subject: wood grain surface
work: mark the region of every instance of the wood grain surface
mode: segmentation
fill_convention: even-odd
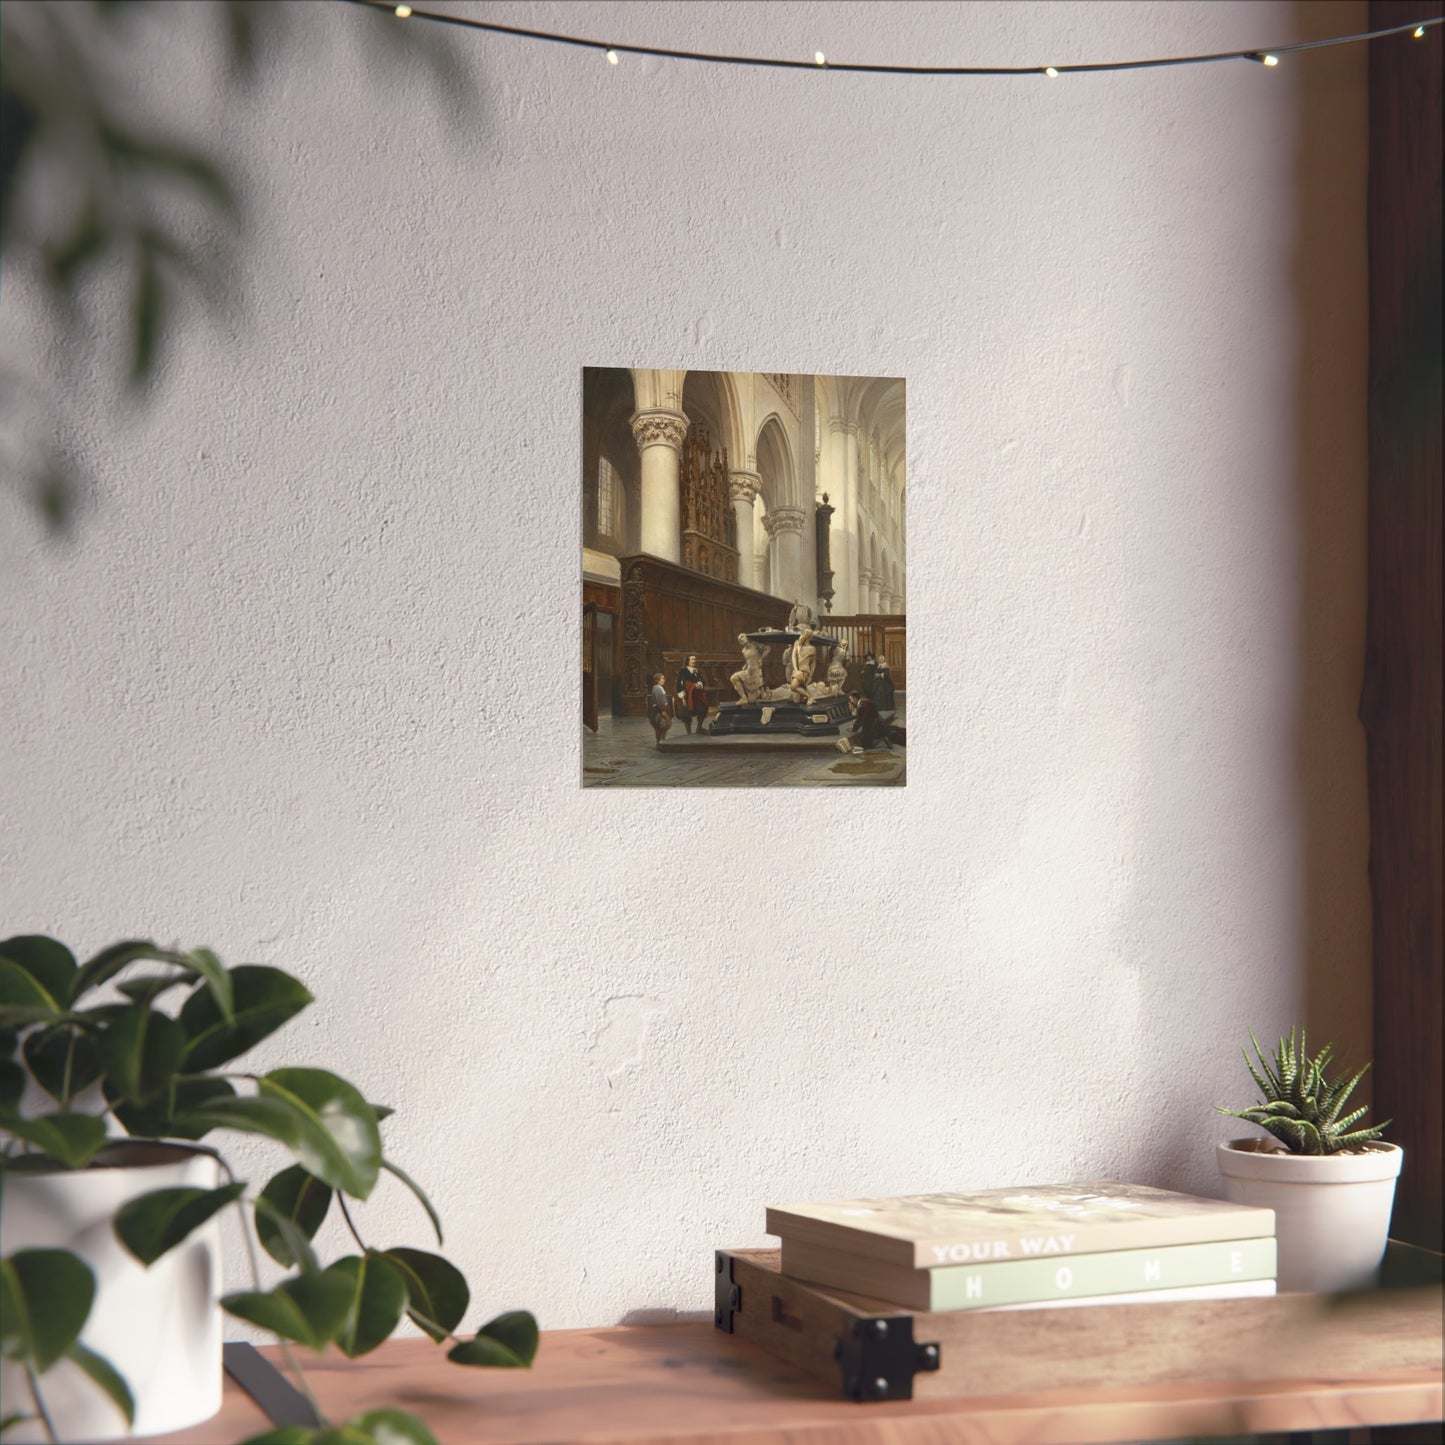
[[[321,1407],[338,1420],[389,1403],[423,1417],[443,1445],[520,1445],[524,1442],[576,1442],[580,1445],[724,1445],[945,1445],[1044,1445],[1359,1427],[1365,1425],[1441,1418],[1441,1368],[1381,1371],[1374,1376],[1199,1384],[1183,1382],[1128,1389],[1055,1389],[1024,1395],[982,1391],[965,1398],[857,1405],[832,1398],[819,1382],[764,1352],[705,1324],[546,1332],[531,1372],[469,1370],[448,1364],[442,1352],[426,1340],[393,1340],[359,1362],[328,1354],[307,1369]],[[193,1430],[162,1437],[170,1445],[220,1445],[263,1429],[266,1421],[229,1381],[222,1414]]]

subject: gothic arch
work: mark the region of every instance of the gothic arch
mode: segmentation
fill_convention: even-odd
[[[761,483],[760,491],[768,511],[795,505],[796,487],[796,470],[791,444],[785,428],[776,412],[771,412],[758,429],[755,451],[757,468]]]
[[[702,420],[710,434],[710,439],[715,452],[726,448],[729,470],[747,469],[745,437],[736,383],[730,373],[694,371],[686,374],[682,395],[682,409],[691,421]]]

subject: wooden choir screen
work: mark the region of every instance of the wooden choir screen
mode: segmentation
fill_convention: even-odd
[[[848,644],[850,663],[859,664],[865,652],[886,658],[895,689],[901,691],[906,690],[906,616],[902,614],[864,614],[852,616],[825,616],[820,625],[822,631],[840,638]]]
[[[662,671],[670,691],[678,667],[690,653],[695,653],[713,703],[733,697],[727,678],[743,664],[737,634],[786,626],[790,603],[646,554],[622,558],[622,600],[620,713],[631,716],[645,715],[652,676]]]

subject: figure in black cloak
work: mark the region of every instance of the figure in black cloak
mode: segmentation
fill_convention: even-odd
[[[860,675],[859,688],[861,695],[871,701],[873,697],[877,668],[874,653],[865,651],[863,658],[863,664]]]
[[[684,721],[687,732],[691,734],[694,721],[696,721],[700,735],[709,710],[707,695],[695,655],[689,655],[686,665],[681,668],[678,674],[675,688],[676,712]]]
[[[877,662],[872,695],[872,699],[879,713],[884,714],[892,713],[896,707],[895,688],[886,659],[880,657]]]
[[[881,717],[874,703],[857,692],[849,693],[848,701],[854,720],[848,732],[838,740],[838,750],[845,752],[857,752],[880,747],[890,749],[893,745],[906,746],[906,729],[892,723],[891,718]]]

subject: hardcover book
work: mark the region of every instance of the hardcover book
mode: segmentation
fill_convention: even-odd
[[[1078,1184],[998,1189],[966,1194],[933,1194],[770,1207],[766,1214],[767,1231],[780,1237],[916,1269],[1070,1255],[1274,1236],[1274,1211],[1128,1183],[1101,1181]]]
[[[1275,1279],[1277,1245],[1272,1235],[1195,1244],[1083,1254],[914,1269],[785,1238],[781,1250],[781,1273],[802,1280],[900,1304],[919,1311],[949,1311],[1140,1293]]]

